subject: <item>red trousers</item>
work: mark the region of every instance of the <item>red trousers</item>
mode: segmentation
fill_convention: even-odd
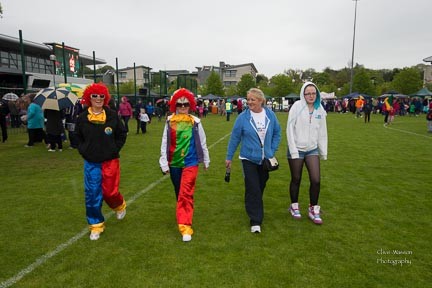
[[[175,187],[178,187],[178,195],[176,211],[177,222],[180,226],[180,224],[190,226],[192,225],[192,221],[194,209],[194,200],[193,196],[194,194],[196,181],[198,173],[198,166],[193,166],[180,169],[179,168],[176,172],[172,171],[172,172],[176,173],[177,171],[181,173],[180,177],[173,177],[172,180],[178,183],[173,183]]]

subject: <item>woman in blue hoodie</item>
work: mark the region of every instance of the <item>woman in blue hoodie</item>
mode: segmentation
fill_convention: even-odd
[[[256,88],[251,88],[247,94],[247,103],[248,109],[244,110],[237,118],[233,127],[230,139],[225,163],[227,169],[231,169],[232,159],[239,144],[241,143],[239,158],[241,160],[245,185],[245,205],[246,211],[250,219],[251,233],[260,233],[264,214],[263,195],[267,180],[269,179],[269,172],[263,168],[263,158],[272,158],[275,154],[278,148],[281,137],[280,125],[274,112],[264,106],[265,102],[265,97],[262,91]]]

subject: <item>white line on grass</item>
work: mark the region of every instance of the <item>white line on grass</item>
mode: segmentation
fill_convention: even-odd
[[[398,129],[386,126],[387,129],[393,130],[406,133],[409,134],[410,134],[423,137],[432,139],[432,137],[425,135],[420,134],[409,131]]]
[[[19,281],[26,275],[30,273],[38,267],[42,265],[51,258],[55,256],[76,242],[83,237],[88,234],[88,228],[86,228],[65,242],[56,247],[53,251],[51,251],[40,257],[34,262],[27,267],[22,270],[14,276],[5,281],[0,284],[0,288],[4,288],[9,287],[15,284]],[[149,191],[162,182],[170,177],[165,175],[156,181],[152,183],[145,188],[134,195],[127,201],[128,206],[130,205],[137,199]],[[210,149],[212,148],[229,136],[231,133],[224,136],[208,147]],[[108,219],[115,213],[112,211],[110,211],[105,218]]]

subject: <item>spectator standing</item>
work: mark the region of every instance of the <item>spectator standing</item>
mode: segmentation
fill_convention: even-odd
[[[361,114],[363,108],[364,102],[363,97],[361,96],[359,96],[359,100],[358,98],[355,103],[356,113],[356,118],[363,116]]]
[[[19,109],[16,101],[8,101],[8,106],[10,114],[11,124],[11,128],[19,128],[21,124],[19,112]]]
[[[130,118],[132,117],[133,113],[131,105],[129,102],[127,97],[123,95],[122,100],[122,101],[119,106],[119,110],[118,112],[122,119],[123,119],[125,127],[127,132],[129,132],[128,123]]]
[[[151,122],[150,121],[150,119],[147,113],[146,112],[145,108],[141,108],[140,111],[139,120],[140,118],[140,125],[142,133],[143,134],[144,134],[148,131],[146,131],[147,123]]]
[[[233,106],[230,100],[226,100],[228,101],[225,103],[226,121],[230,121],[230,116],[232,112]]]
[[[62,139],[61,135],[64,130],[62,119],[62,112],[54,110],[47,109],[43,112],[46,119],[46,124],[47,142],[49,143],[49,147],[48,152],[55,152],[57,147],[59,152],[61,152],[63,148],[62,143]]]
[[[428,112],[426,116],[428,131],[428,133],[432,133],[432,108],[429,107],[429,108]]]
[[[75,127],[76,129],[76,123],[78,116],[83,110],[82,104],[80,99],[78,99],[75,104],[75,105],[67,109],[65,114],[66,122],[66,128],[68,131],[68,137],[70,142],[70,146],[69,149],[76,149],[78,146],[78,140],[76,136]]]
[[[152,117],[154,115],[155,111],[154,106],[153,107],[152,102],[148,102],[148,103],[145,108],[146,110],[146,112],[150,120],[149,123],[151,123]]]
[[[41,107],[33,102],[36,94],[32,93],[28,94],[29,100],[32,103],[28,106],[26,118],[27,120],[28,142],[24,147],[33,147],[35,142],[42,142],[42,141],[46,142],[46,135],[44,129],[44,115]]]
[[[363,108],[364,116],[364,121],[365,123],[369,123],[370,121],[370,116],[373,108],[372,107],[372,103],[370,99],[365,101],[367,102],[365,103]]]
[[[2,131],[2,140],[3,144],[7,139],[8,137],[7,128],[7,124],[6,117],[9,113],[9,109],[8,104],[6,100],[0,99],[0,127]]]
[[[144,106],[141,99],[139,99],[137,104],[135,105],[135,109],[134,114],[135,112],[135,118],[137,122],[136,133],[137,134],[139,134],[139,130],[141,129],[141,122],[140,118],[141,108],[145,108],[142,106]]]
[[[243,111],[243,103],[241,98],[240,97],[237,101],[237,109],[238,115],[242,113],[241,112]]]

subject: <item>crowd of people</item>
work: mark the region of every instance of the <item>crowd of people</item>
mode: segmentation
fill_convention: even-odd
[[[386,110],[386,99],[389,97],[381,97],[375,98],[359,96],[355,98],[345,98],[339,99],[323,100],[322,104],[327,112],[348,113],[353,113],[360,117],[363,111],[362,107],[367,103],[371,105],[371,114],[384,114]],[[394,97],[391,101],[395,111],[395,115],[404,116],[406,115],[411,116],[418,116],[423,113],[427,113],[429,109],[429,104],[428,100],[414,97],[412,98],[400,98]]]
[[[67,131],[71,149],[77,149],[83,160],[86,217],[89,227],[91,240],[98,240],[105,229],[105,219],[101,209],[104,201],[115,213],[118,220],[122,220],[126,214],[126,202],[119,190],[120,182],[120,152],[130,132],[129,121],[132,117],[136,119],[136,134],[145,134],[153,116],[157,115],[160,121],[165,119],[161,142],[159,163],[162,173],[170,177],[175,192],[177,226],[184,242],[191,242],[193,233],[194,196],[199,164],[203,165],[204,172],[210,168],[210,157],[206,142],[206,134],[201,120],[211,111],[225,117],[228,122],[232,113],[237,112],[226,151],[225,166],[229,172],[234,164],[233,158],[240,145],[239,158],[244,180],[244,203],[251,233],[261,233],[264,219],[264,206],[263,195],[272,170],[267,165],[269,159],[274,159],[282,137],[281,126],[275,113],[273,104],[269,107],[263,92],[257,88],[251,88],[247,93],[246,99],[209,101],[195,98],[193,93],[183,88],[176,91],[169,101],[160,101],[156,108],[152,102],[145,104],[140,99],[133,109],[126,96],[121,99],[121,103],[117,108],[105,84],[91,84],[84,91],[83,97],[72,106],[60,111],[44,109],[34,101],[36,94],[28,94],[13,102],[18,118],[9,116],[15,127],[26,124],[28,137],[27,149],[42,141],[50,153],[62,150]],[[395,115],[406,115],[417,116],[422,112],[427,112],[428,131],[432,133],[432,102],[428,105],[415,99],[408,102],[402,99],[367,99],[360,97],[352,101],[323,101],[318,87],[313,82],[305,82],[300,91],[300,99],[290,106],[286,129],[286,138],[288,145],[286,156],[291,176],[289,187],[290,203],[287,211],[295,220],[302,219],[301,206],[306,205],[308,218],[315,224],[323,224],[319,202],[321,177],[320,161],[327,159],[328,140],[326,119],[328,111],[343,112],[350,111],[358,117],[364,117],[365,124],[370,122],[370,113],[384,113],[386,126],[391,124]],[[299,197],[303,167],[307,170],[309,182],[309,202],[300,206]],[[10,102],[0,101],[2,136],[3,143],[7,140],[5,116],[13,113]],[[166,105],[167,116],[158,111],[161,105]]]

